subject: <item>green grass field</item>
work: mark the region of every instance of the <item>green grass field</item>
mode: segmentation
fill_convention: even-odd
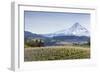
[[[86,59],[90,58],[90,48],[88,47],[80,46],[76,46],[68,45],[66,46],[57,46],[43,47],[37,47],[31,48],[33,47],[28,47],[24,49],[24,61],[40,61],[55,60],[60,60],[75,59]]]

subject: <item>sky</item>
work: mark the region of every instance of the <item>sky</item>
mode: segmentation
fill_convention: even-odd
[[[90,30],[90,14],[86,13],[72,13],[58,12],[46,12],[40,11],[42,12],[36,11],[24,11],[24,21],[25,31],[29,31],[33,33],[42,34],[54,33],[54,32],[69,28],[70,27],[77,22],[88,30]]]

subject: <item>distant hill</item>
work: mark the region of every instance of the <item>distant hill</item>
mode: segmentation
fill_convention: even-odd
[[[27,39],[40,38],[46,38],[42,35],[33,33],[28,31],[24,31],[24,38]]]
[[[86,42],[90,40],[90,37],[84,36],[56,36],[52,38],[56,40],[63,41],[73,43],[82,43]]]

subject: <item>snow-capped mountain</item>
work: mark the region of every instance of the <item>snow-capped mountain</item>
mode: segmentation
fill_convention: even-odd
[[[89,41],[90,39],[89,31],[81,25],[78,23],[73,24],[71,27],[70,27],[67,29],[63,29],[65,30],[58,31],[54,33],[48,34],[41,34],[33,33],[28,31],[24,31],[24,36],[25,40],[26,40],[35,39],[33,38],[37,39],[35,38],[42,39],[44,40],[46,45],[53,45],[57,43],[62,42],[77,43],[85,43]]]
[[[70,28],[59,31],[58,31],[54,33],[44,35],[48,37],[61,36],[88,36],[89,38],[90,34],[89,31],[84,27],[78,23],[74,23],[76,24],[73,24]]]

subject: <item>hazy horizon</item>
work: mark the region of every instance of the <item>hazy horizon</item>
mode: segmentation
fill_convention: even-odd
[[[25,30],[23,31],[29,31],[33,33],[42,34],[46,34],[55,32],[61,30],[66,29],[70,27],[77,22],[88,30],[90,31],[90,14],[84,13],[71,13],[57,12],[46,12],[32,11],[24,11],[24,20],[25,24],[24,22],[25,26]]]

